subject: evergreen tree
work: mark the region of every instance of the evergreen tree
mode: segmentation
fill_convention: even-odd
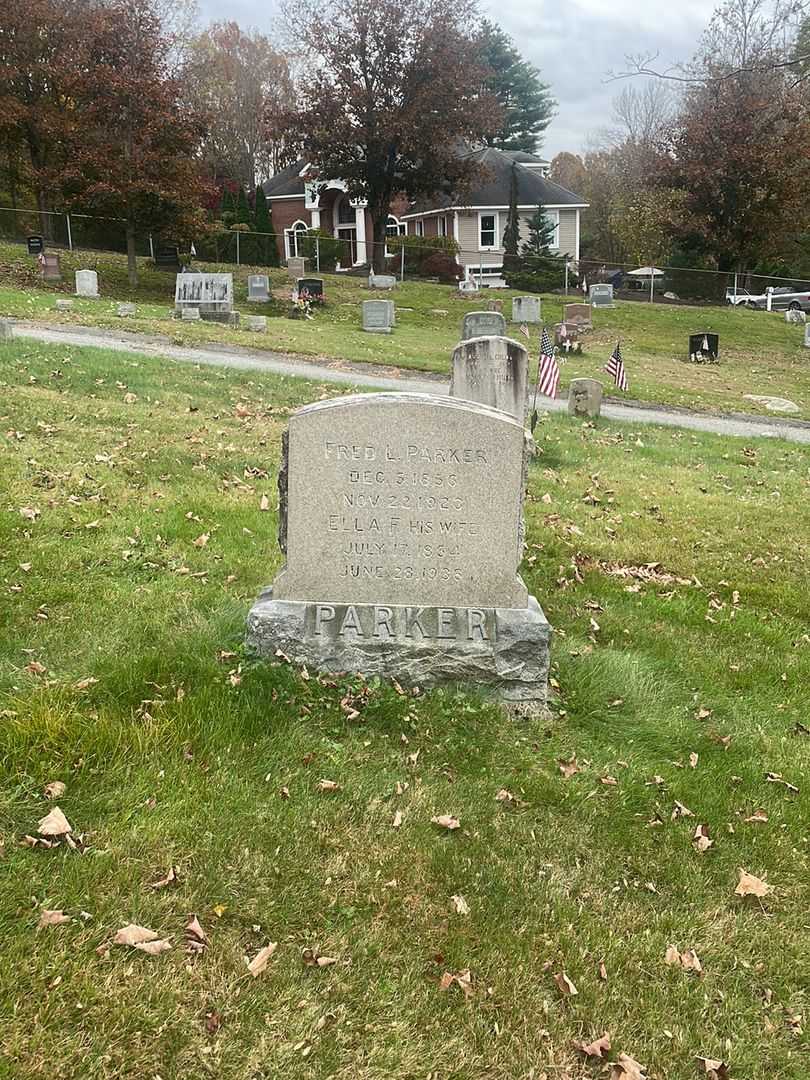
[[[220,210],[220,217],[225,221],[225,214],[229,214],[234,215],[236,211],[236,206],[233,194],[226,181],[223,186]]]
[[[271,232],[271,223],[270,212],[267,203],[265,194],[261,185],[256,188],[255,199],[255,228],[257,232],[263,233],[267,233]]]
[[[517,168],[513,162],[511,170],[508,215],[503,234],[503,248],[506,256],[516,257],[518,253],[520,234],[519,220],[517,203],[518,199]]]
[[[240,185],[238,190],[236,208],[236,223],[251,226],[251,215],[249,206],[244,188]]]
[[[556,103],[551,95],[548,84],[543,82],[537,69],[522,58],[511,39],[500,27],[484,19],[481,25],[479,43],[481,59],[491,71],[486,83],[487,88],[497,99],[503,109],[503,120],[500,130],[487,143],[500,149],[535,153],[545,130],[552,119]]]
[[[551,250],[556,229],[555,224],[546,217],[542,206],[538,206],[537,210],[528,222],[528,237],[523,245],[521,253],[524,259],[541,258],[553,258],[557,257]]]

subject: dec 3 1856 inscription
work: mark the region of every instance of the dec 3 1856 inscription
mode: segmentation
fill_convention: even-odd
[[[280,507],[279,540],[287,565],[250,610],[247,644],[262,656],[279,655],[328,671],[352,671],[395,678],[406,685],[429,687],[442,683],[471,683],[505,702],[545,701],[550,628],[536,600],[529,595],[517,572],[522,552],[522,506],[526,453],[523,422],[501,410],[458,398],[402,393],[350,396],[305,407],[291,415],[279,478]]]
[[[492,409],[448,398],[408,394],[377,394],[338,399],[300,409],[291,419],[287,452],[290,464],[286,484],[286,568],[276,581],[273,595],[279,599],[352,603],[486,607],[526,607],[527,590],[516,574],[521,555],[524,436],[522,424]]]

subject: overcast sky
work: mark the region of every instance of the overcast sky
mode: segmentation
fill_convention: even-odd
[[[689,59],[715,5],[714,0],[562,0],[480,0],[485,13],[511,35],[522,55],[538,67],[558,102],[558,111],[546,134],[542,154],[550,159],[561,150],[582,151],[590,133],[610,123],[611,101],[624,84],[604,83],[608,69],[622,70],[625,54],[660,50],[662,64]],[[198,0],[202,21],[233,19],[246,28],[254,26],[273,35],[276,4],[251,0],[232,0],[225,8],[215,0]]]

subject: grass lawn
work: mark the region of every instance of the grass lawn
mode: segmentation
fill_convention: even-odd
[[[650,1080],[688,1080],[701,1074],[697,1055],[728,1061],[733,1080],[805,1080],[808,1074],[810,654],[808,589],[810,457],[801,447],[601,424],[595,428],[548,417],[536,432],[541,452],[531,470],[524,577],[553,623],[554,708],[546,720],[509,721],[471,695],[415,694],[249,661],[240,646],[247,607],[278,568],[274,490],[280,436],[290,407],[335,391],[303,382],[171,366],[154,359],[18,342],[0,348],[0,718],[0,939],[0,1077],[18,1080],[351,1078],[355,1080],[583,1080],[606,1074],[572,1045],[610,1032],[613,1048],[645,1064]],[[23,843],[56,802],[83,841],[48,849]],[[111,941],[130,922],[153,930],[173,948],[154,957]],[[741,867],[772,887],[765,898],[734,895]],[[194,913],[208,938],[203,952],[185,952],[184,928]],[[669,945],[698,954],[702,974],[664,962]],[[278,948],[256,979],[245,964],[273,941]],[[36,930],[44,909],[64,911],[70,921]],[[430,824],[441,813],[461,820],[453,833]],[[692,837],[705,823],[712,846],[701,852]],[[42,793],[55,780],[67,786],[55,801]]]
[[[452,287],[408,280],[395,291],[398,327],[392,336],[364,334],[360,328],[360,302],[371,296],[362,278],[325,274],[328,306],[309,322],[285,318],[290,282],[285,270],[269,271],[276,298],[272,306],[247,303],[247,275],[267,268],[207,265],[206,269],[234,272],[236,307],[242,312],[270,314],[268,334],[262,335],[206,323],[181,325],[169,317],[173,308],[174,275],[155,270],[147,260],[140,260],[141,284],[136,292],[129,288],[123,256],[85,252],[61,253],[64,283],[47,289],[39,279],[35,261],[21,245],[0,244],[0,315],[161,333],[181,344],[219,342],[307,355],[395,365],[408,369],[447,372],[464,313],[481,308],[490,296],[503,300],[505,315],[510,317],[512,291],[485,293],[476,300],[462,299]],[[803,346],[803,327],[784,323],[784,315],[737,308],[675,306],[622,300],[614,310],[594,312],[595,331],[586,338],[586,355],[564,361],[561,384],[564,391],[573,376],[605,377],[603,369],[617,338],[621,338],[632,399],[716,411],[764,412],[763,406],[745,399],[746,393],[786,397],[801,407],[798,416],[810,419],[810,354]],[[100,300],[77,299],[72,313],[55,313],[54,298],[72,292],[74,270],[94,267],[99,273]],[[720,333],[721,364],[717,367],[683,363],[690,332],[711,330]],[[561,319],[564,297],[544,296],[543,317],[550,326]],[[117,300],[137,300],[138,317],[122,321],[115,313]],[[531,350],[536,356],[540,334],[534,329]],[[522,340],[516,326],[509,330]]]

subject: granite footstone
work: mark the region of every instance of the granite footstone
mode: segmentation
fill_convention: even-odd
[[[0,341],[11,341],[14,337],[14,325],[12,320],[8,319],[0,319]]]
[[[597,380],[590,378],[577,378],[570,381],[568,395],[568,412],[571,416],[588,419],[598,418],[600,414],[603,396],[603,384]]]
[[[517,573],[523,545],[522,501],[528,456],[522,423],[503,412],[463,400],[423,394],[385,393],[338,398],[304,407],[291,415],[279,478],[279,543],[288,560],[271,588],[262,593],[248,616],[247,644],[261,656],[273,659],[279,651],[295,662],[328,672],[355,672],[395,679],[406,687],[464,684],[504,702],[543,705],[546,695],[550,626]]]
[[[122,302],[117,305],[116,312],[117,316],[121,318],[128,317],[136,316],[136,304],[129,302]]]

